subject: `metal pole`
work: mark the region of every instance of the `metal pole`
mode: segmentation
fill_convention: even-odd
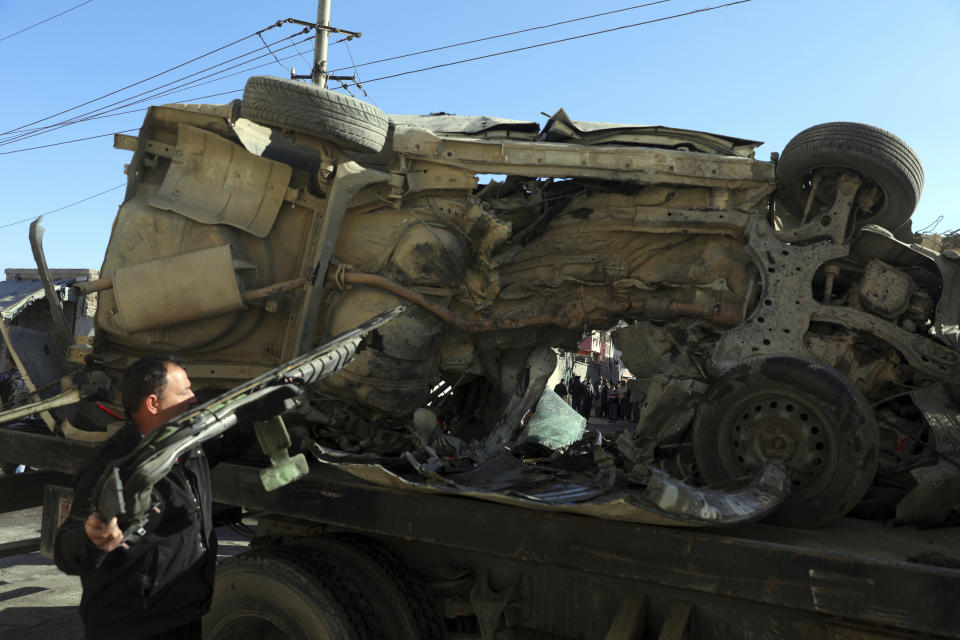
[[[314,66],[311,74],[312,82],[321,87],[325,88],[327,80],[327,62],[328,40],[328,31],[323,27],[328,27],[330,23],[330,0],[319,0],[318,5],[317,29],[316,34],[314,52]]]

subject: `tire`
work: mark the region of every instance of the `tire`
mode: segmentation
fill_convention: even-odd
[[[203,633],[206,640],[374,640],[382,637],[381,630],[373,622],[365,599],[335,567],[325,566],[309,557],[309,549],[286,545],[247,553],[226,561],[218,567],[212,607],[203,619]]]
[[[829,206],[833,203],[836,192],[836,174],[845,169],[857,172],[863,180],[859,193],[872,186],[878,187],[881,195],[868,210],[857,212],[857,228],[867,224],[876,224],[892,231],[897,229],[909,219],[919,200],[924,182],[924,173],[920,162],[914,151],[902,140],[889,132],[869,125],[846,122],[836,122],[817,125],[801,132],[787,143],[777,165],[778,192],[777,197],[781,215],[795,222],[802,220],[808,197],[813,172],[819,169],[824,176],[816,195],[820,204]]]
[[[324,562],[334,563],[355,580],[357,588],[364,594],[385,631],[384,640],[442,640],[445,636],[439,611],[421,581],[412,573],[387,549],[370,538],[354,534],[333,534],[317,537],[301,539],[297,542],[313,549]]]
[[[385,142],[388,126],[388,118],[384,112],[374,106],[351,97],[314,85],[288,79],[266,76],[254,76],[249,78],[246,84],[241,105],[241,116],[256,122],[293,130],[331,141],[348,150],[370,153],[380,152]]]
[[[704,398],[694,421],[693,446],[696,461],[706,483],[714,484],[756,474],[765,462],[778,459],[787,465],[792,486],[791,495],[768,520],[783,525],[799,527],[817,527],[848,513],[866,493],[876,473],[878,461],[878,431],[871,407],[858,389],[836,370],[822,363],[791,357],[769,357],[749,360],[729,371],[712,384]]]

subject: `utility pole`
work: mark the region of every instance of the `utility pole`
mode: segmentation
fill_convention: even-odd
[[[326,88],[327,76],[328,28],[330,24],[330,0],[319,0],[318,5],[318,12],[316,33],[314,51],[314,63],[311,75],[312,82],[322,88]]]

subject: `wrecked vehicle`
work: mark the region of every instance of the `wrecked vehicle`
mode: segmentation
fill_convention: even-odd
[[[95,341],[71,347],[66,380],[100,371],[113,381],[137,356],[174,353],[185,360],[197,394],[204,400],[291,360],[330,338],[402,303],[406,310],[378,330],[381,339],[342,370],[309,386],[308,400],[286,423],[323,467],[388,491],[398,502],[375,501],[394,517],[454,494],[522,508],[556,519],[564,512],[629,523],[687,526],[737,525],[761,519],[798,527],[819,527],[853,511],[902,522],[944,523],[955,517],[960,498],[957,374],[960,301],[956,252],[938,254],[907,242],[910,215],[922,191],[923,172],[913,150],[890,133],[854,122],[817,125],[797,135],[774,162],[755,160],[756,141],[671,128],[574,122],[561,109],[544,124],[484,117],[387,116],[370,105],[307,84],[254,76],[240,101],[225,105],[169,105],[150,108],[138,137],[117,135],[115,146],[132,151],[126,194],[113,228],[99,279],[76,285],[80,294],[98,294]],[[557,363],[552,347],[573,349],[586,332],[622,322],[614,337],[626,366],[647,385],[638,426],[607,443],[593,435],[557,452],[536,441],[537,424],[564,422],[576,434],[584,428],[544,385]],[[429,569],[413,563],[448,588],[447,619],[471,610],[484,639],[522,614],[514,611],[529,586]],[[91,405],[110,397],[110,385],[73,382],[89,399],[54,409],[58,425],[88,434],[107,433],[115,418]],[[231,493],[228,501],[304,518],[291,499],[315,505],[308,478],[290,485],[287,502]],[[951,615],[942,611],[904,629],[947,634]],[[689,624],[690,609],[656,613],[658,623]],[[239,623],[215,605],[220,633],[235,632]],[[280,523],[264,530],[312,535],[310,525]],[[609,613],[629,617],[641,604],[619,600]],[[815,603],[816,611],[847,617],[846,605]],[[874,607],[857,620],[894,625]],[[339,495],[368,496],[371,490],[345,484]],[[766,594],[761,601],[793,607],[790,597]],[[340,506],[327,521],[350,530]],[[382,513],[357,530],[382,531]],[[58,383],[37,375],[37,388]],[[715,629],[710,637],[741,637]]]

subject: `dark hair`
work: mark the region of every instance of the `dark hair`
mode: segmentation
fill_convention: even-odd
[[[173,357],[144,357],[133,363],[124,371],[120,386],[121,397],[124,410],[128,418],[132,416],[144,399],[153,394],[161,395],[166,383],[168,364],[184,367],[183,361]]]

